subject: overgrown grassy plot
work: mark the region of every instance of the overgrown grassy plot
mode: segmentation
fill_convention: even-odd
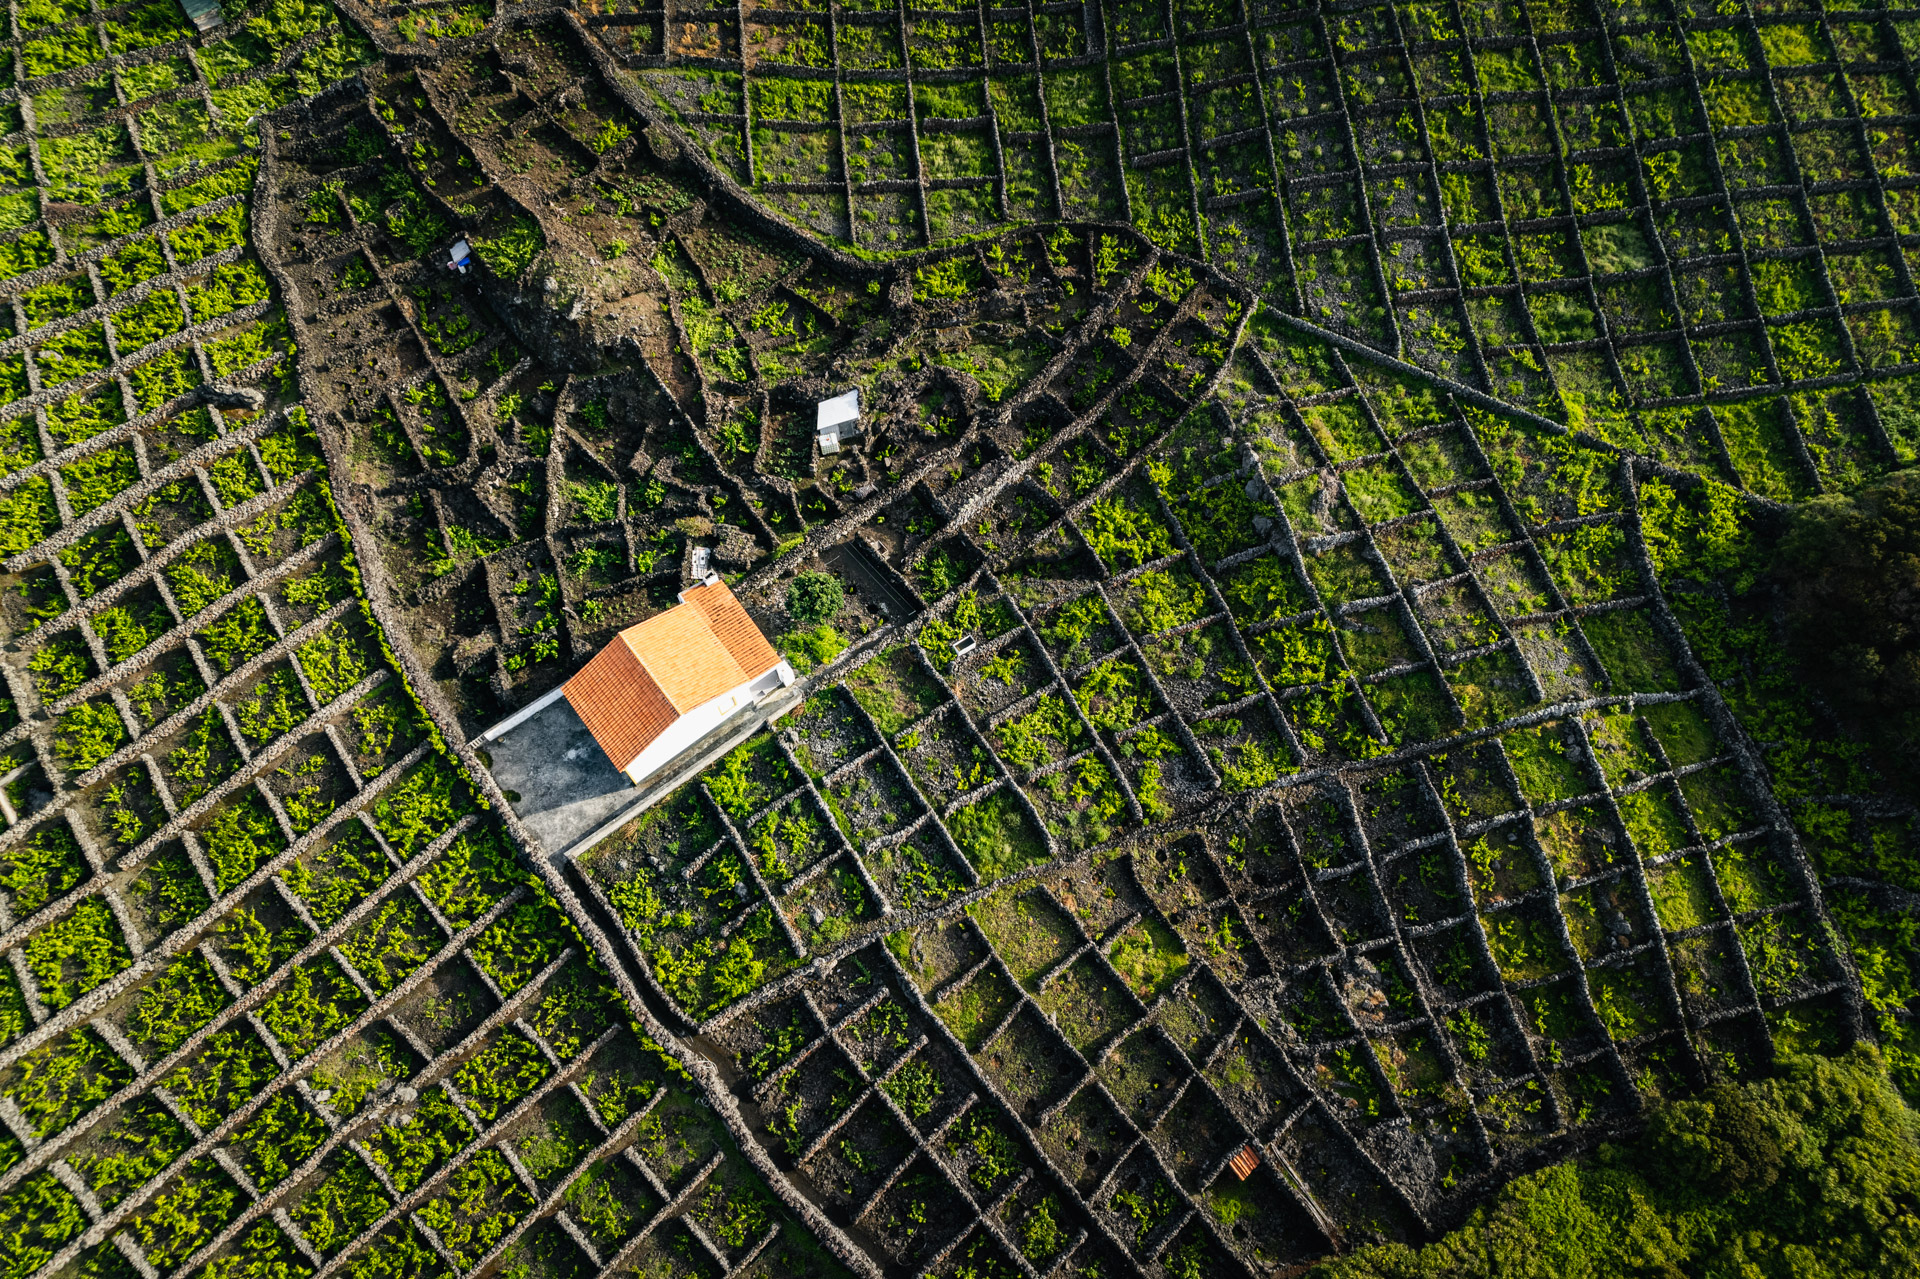
[[[899,647],[884,653],[875,661],[865,665],[849,679],[847,687],[884,733],[894,734],[921,718],[945,700],[945,692],[923,667],[916,662],[910,649]]]
[[[718,820],[704,812],[704,802],[696,792],[684,790],[676,803],[658,809],[626,836],[618,835],[585,856],[594,879],[670,996],[689,1014],[708,1017],[764,980],[770,962],[780,966],[792,962],[791,953],[776,924],[772,906],[753,901],[755,871],[730,838],[698,844],[671,837],[681,831],[658,821],[676,808],[691,817],[696,838],[721,835]],[[659,851],[648,853],[650,865],[637,865],[622,852],[638,847],[663,849],[667,857],[689,859],[693,878],[658,873],[667,866]],[[809,832],[802,837],[810,844],[816,837]],[[773,855],[780,856],[776,834]],[[789,829],[789,849],[796,835]]]
[[[996,967],[987,967],[956,990],[947,992],[934,1006],[936,1012],[969,1051],[977,1050],[1017,1004],[1018,998],[1013,987]]]
[[[1036,1002],[1050,1015],[1061,1032],[1083,1057],[1090,1057],[1128,1025],[1137,1014],[1135,1003],[1127,998],[1121,986],[1090,960],[1080,960],[1070,967],[1041,993]]]

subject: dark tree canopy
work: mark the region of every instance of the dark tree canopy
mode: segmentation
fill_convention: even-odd
[[[1847,496],[1828,495],[1800,506],[1779,552],[1775,570],[1787,593],[1792,636],[1797,652],[1832,699],[1851,706],[1903,713],[1920,712],[1920,470],[1905,470]]]
[[[1744,1089],[1723,1083],[1698,1099],[1679,1102],[1657,1112],[1649,1127],[1648,1140],[1663,1153],[1662,1162],[1652,1170],[1671,1188],[1680,1192],[1691,1188],[1716,1196],[1759,1193],[1776,1183],[1784,1159],[1777,1133],[1768,1121],[1768,1112]]]
[[[830,574],[818,571],[799,573],[789,588],[786,600],[787,610],[796,622],[806,625],[826,622],[838,613],[844,603],[844,593],[840,582]]]
[[[1582,1279],[1701,1276],[1762,1279],[1843,1279],[1920,1274],[1920,1120],[1890,1084],[1877,1051],[1862,1044],[1840,1058],[1795,1057],[1779,1060],[1774,1078],[1744,1085],[1715,1087],[1700,1099],[1670,1104],[1656,1111],[1643,1134],[1625,1147],[1605,1146],[1595,1157],[1519,1177],[1445,1239],[1418,1250],[1398,1245],[1368,1248],[1316,1268],[1313,1279]]]

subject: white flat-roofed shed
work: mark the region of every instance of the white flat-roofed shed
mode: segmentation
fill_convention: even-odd
[[[819,402],[817,406],[817,439],[821,453],[828,455],[839,452],[842,438],[859,434],[860,390],[855,389]]]

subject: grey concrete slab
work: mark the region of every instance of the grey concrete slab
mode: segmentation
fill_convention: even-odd
[[[635,787],[613,766],[569,702],[563,696],[483,748],[490,758],[490,771],[525,827],[551,851],[564,850],[584,835],[609,821],[639,797]]]
[[[555,863],[580,856],[645,811],[692,780],[774,720],[783,715],[802,699],[797,685],[777,691],[757,705],[740,710],[631,791],[632,803],[599,827],[577,839],[571,846],[550,853]]]
[[[635,788],[612,764],[564,696],[483,747],[491,772],[518,817],[552,857],[579,853],[694,777],[801,700],[799,687],[780,689],[759,704],[739,710]]]

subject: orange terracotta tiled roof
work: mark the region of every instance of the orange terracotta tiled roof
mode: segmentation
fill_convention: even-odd
[[[622,631],[563,687],[566,697],[615,767],[624,769],[682,715],[762,675],[781,660],[723,582],[688,590],[684,602]]]
[[[623,639],[617,636],[564,685],[564,695],[617,769],[623,769],[678,718],[679,712]]]
[[[1239,1179],[1244,1181],[1258,1166],[1258,1157],[1252,1145],[1247,1145],[1237,1152],[1229,1162],[1229,1166],[1236,1174]]]
[[[679,712],[685,713],[751,679],[697,608],[683,603],[622,632],[619,639],[625,642]]]
[[[709,585],[698,586],[686,592],[685,601],[700,610],[715,633],[741,668],[755,678],[772,668],[781,660],[724,582],[716,581]]]

